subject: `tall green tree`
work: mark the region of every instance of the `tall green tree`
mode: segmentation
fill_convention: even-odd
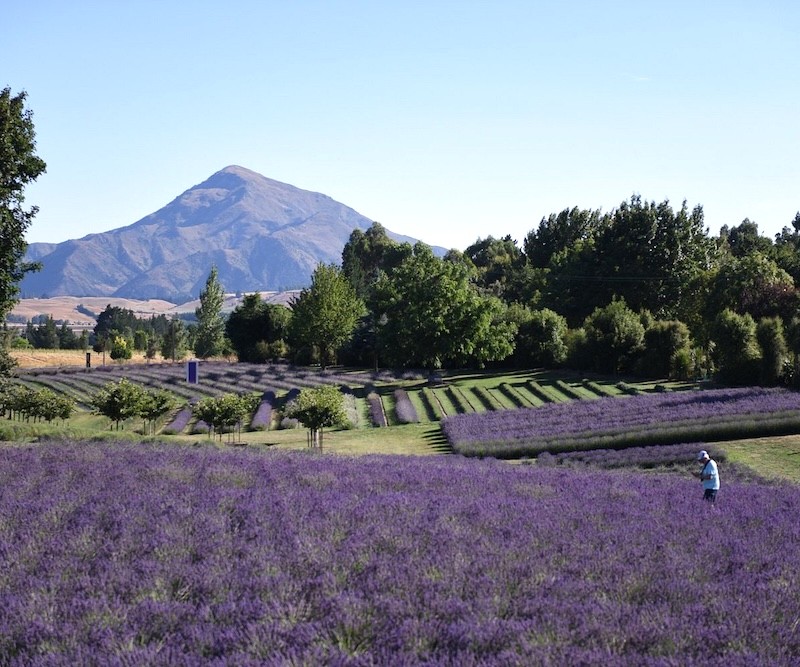
[[[169,326],[162,337],[160,350],[162,357],[175,361],[183,359],[186,355],[188,350],[188,344],[187,340],[188,336],[186,328],[182,320],[174,317],[169,321]]]
[[[717,372],[721,380],[727,383],[740,385],[757,384],[759,380],[760,350],[757,339],[757,325],[750,313],[740,314],[730,309],[725,309],[715,318],[712,329],[712,336],[714,344],[713,355],[717,368]]]
[[[789,353],[782,319],[777,317],[761,318],[756,327],[756,335],[761,353],[761,370],[760,383],[765,386],[775,386],[782,380],[786,365],[789,361]]]
[[[323,369],[333,362],[340,347],[350,338],[364,310],[364,304],[339,267],[333,264],[319,264],[312,276],[311,286],[303,289],[291,304],[290,342],[295,351],[305,348],[312,348],[318,355],[320,364]]]
[[[418,242],[413,249],[413,254],[394,270],[381,276],[376,284],[375,297],[370,305],[378,323],[377,335],[382,358],[391,365],[402,367],[419,367],[434,369],[449,365],[456,366],[474,363],[481,364],[503,358],[511,353],[516,326],[502,317],[497,299],[484,297],[471,282],[470,266],[462,261],[449,261],[435,257],[429,246]]]
[[[218,269],[213,265],[204,287],[200,294],[200,306],[194,311],[197,318],[197,326],[194,344],[194,352],[201,359],[220,355],[224,352],[225,346],[224,334],[225,330],[225,324],[222,314],[222,307],[224,303],[224,290],[218,279]]]
[[[266,354],[271,350],[277,351],[284,346],[288,335],[291,318],[291,311],[283,305],[265,303],[258,292],[245,295],[241,303],[230,313],[225,323],[226,334],[239,361],[261,363],[268,360]]]
[[[464,256],[470,260],[476,269],[475,284],[488,293],[493,294],[508,302],[518,302],[524,299],[521,288],[525,281],[521,278],[526,261],[525,255],[509,234],[500,240],[490,236],[484,239],[479,239],[464,251]]]
[[[23,208],[25,187],[46,171],[46,163],[36,155],[35,133],[31,110],[26,108],[25,102],[27,95],[24,91],[14,95],[8,86],[0,92],[0,319],[4,320],[19,298],[19,283],[27,272],[36,269],[37,265],[23,262],[27,244],[24,236],[39,208],[34,206],[29,209]],[[6,348],[2,347],[0,351],[0,372],[4,373],[14,365]]]
[[[390,238],[384,227],[379,222],[375,222],[365,231],[354,229],[342,251],[342,272],[355,290],[360,299],[368,300],[375,282],[381,272],[389,271],[400,264],[412,251],[410,243],[400,243]]]
[[[667,200],[660,203],[644,201],[636,194],[629,202],[623,202],[611,215],[609,221],[597,238],[598,276],[602,278],[608,300],[619,295],[635,311],[647,309],[660,319],[674,317],[691,280],[711,265],[715,246],[705,230],[702,206],[697,206],[690,212],[685,201],[676,213]]]

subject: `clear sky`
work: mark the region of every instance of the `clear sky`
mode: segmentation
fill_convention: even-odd
[[[711,234],[749,218],[769,237],[789,225],[800,207],[800,3],[795,0],[700,0],[404,1],[6,0],[0,10],[0,87],[27,91],[36,129],[38,154],[48,163],[47,173],[26,189],[26,204],[40,207],[26,240],[57,242],[132,224],[229,164],[237,164],[277,180],[325,194],[391,229],[434,245],[463,249],[479,238],[510,235],[520,243],[542,218],[571,206],[609,211],[637,192],[644,200],[703,206]]]

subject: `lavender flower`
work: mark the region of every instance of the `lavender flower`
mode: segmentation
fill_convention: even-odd
[[[731,481],[714,509],[702,503],[695,478],[511,465],[453,457],[319,457],[304,453],[88,442],[51,443],[0,448],[0,665],[212,664],[463,665],[603,664],[615,666],[788,666],[797,664],[800,572],[800,487],[774,487]]]

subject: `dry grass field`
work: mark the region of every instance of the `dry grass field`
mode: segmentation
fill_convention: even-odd
[[[177,305],[168,301],[155,299],[147,300],[138,300],[108,297],[82,297],[60,296],[61,297],[24,299],[20,300],[11,311],[11,315],[24,316],[28,321],[40,315],[50,315],[56,320],[68,321],[73,324],[94,326],[95,320],[78,310],[79,305],[94,313],[100,313],[109,305],[131,310],[137,317],[144,317],[148,318],[152,315],[169,314],[176,312]]]
[[[65,366],[85,366],[86,358],[86,353],[81,350],[26,349],[28,350],[11,350],[11,354],[16,360],[20,368],[58,367]],[[131,360],[123,363],[132,363],[141,364],[147,361],[143,353],[135,352]],[[93,367],[103,365],[103,357],[101,353],[92,352],[91,361]],[[119,362],[113,361],[107,353],[105,361],[106,365],[119,365]],[[161,357],[157,356],[155,361],[162,361]]]

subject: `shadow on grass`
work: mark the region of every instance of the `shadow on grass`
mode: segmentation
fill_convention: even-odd
[[[423,439],[427,447],[428,447],[437,453],[446,454],[453,454],[454,450],[443,434],[440,427],[435,427],[427,430],[423,437]]]

